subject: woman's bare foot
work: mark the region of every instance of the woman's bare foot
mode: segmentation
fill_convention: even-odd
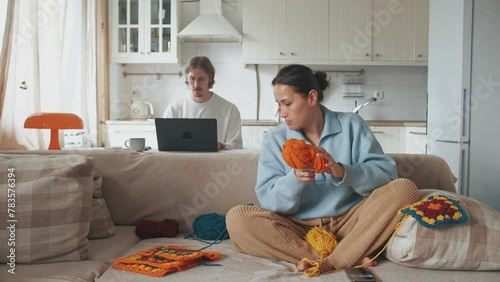
[[[301,261],[297,264],[297,270],[301,272],[313,266],[308,262],[303,260]]]
[[[328,272],[335,269],[334,267],[329,260],[323,260],[320,267],[321,272],[324,273]],[[304,261],[300,261],[297,265],[297,270],[300,272],[302,272],[312,267],[313,267],[313,265],[307,261],[303,260]]]
[[[314,265],[311,265],[308,261],[302,260],[304,261],[300,261],[297,265],[297,269],[300,273],[312,267]],[[323,262],[321,265],[321,272],[324,273],[335,269],[329,260],[323,260]],[[369,261],[372,260],[368,257],[366,257],[362,259],[361,264],[364,267],[373,267],[378,265],[379,264],[375,261]]]
[[[364,266],[362,267],[373,267],[378,265],[379,264],[375,261],[369,261],[372,260],[368,257],[366,257],[362,259],[361,264],[362,265]]]

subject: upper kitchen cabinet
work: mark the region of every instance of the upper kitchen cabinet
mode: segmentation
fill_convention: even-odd
[[[429,0],[414,0],[414,13],[415,49],[415,56],[414,61],[420,61],[427,62],[428,60],[429,31]]]
[[[360,61],[367,64],[414,65],[426,65],[427,59],[429,0],[330,0],[329,59],[333,61]]]
[[[335,61],[371,61],[372,44],[370,26],[371,20],[372,2],[365,0],[330,0],[329,15],[329,59]]]
[[[177,40],[178,19],[177,14],[177,0],[112,0],[110,8],[110,34],[111,62],[116,63],[178,63]]]
[[[429,15],[429,0],[373,0],[372,15],[372,61],[411,63],[419,64],[419,62],[427,63]]]
[[[391,0],[373,0],[372,19],[372,48],[373,46],[372,60],[377,61],[415,61],[415,33],[414,3],[422,0],[401,0],[397,1]]]
[[[313,0],[309,1],[291,0],[243,0],[243,61],[250,63],[285,63],[296,62],[313,64],[328,60],[328,14],[329,0]]]
[[[286,5],[284,0],[243,0],[243,24],[242,28],[244,33],[242,51],[243,60],[250,61],[253,63],[262,60],[275,60],[280,57],[275,54],[280,48],[285,27],[284,26],[285,10],[282,8]]]
[[[328,64],[401,65],[427,65],[427,58],[429,0],[315,0],[311,1],[289,0],[243,0],[243,59],[245,63],[279,63]]]

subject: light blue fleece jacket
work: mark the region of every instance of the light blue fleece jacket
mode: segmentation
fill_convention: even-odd
[[[286,124],[279,125],[266,133],[263,139],[257,174],[256,193],[262,207],[273,212],[286,215],[291,215],[297,218],[306,219],[340,215],[345,213],[364,198],[370,195],[373,190],[397,178],[397,173],[395,161],[383,153],[381,146],[366,123],[358,114],[334,112],[321,105],[325,119],[325,123],[319,145],[325,149],[336,161],[345,167],[345,175],[343,179],[334,177],[327,173],[316,173],[315,181],[306,183],[298,181],[292,168],[282,158],[282,146],[285,141],[292,138],[304,140],[309,143],[300,130],[290,130]]]

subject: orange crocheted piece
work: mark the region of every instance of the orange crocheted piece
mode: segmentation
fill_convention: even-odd
[[[208,252],[193,250],[178,246],[171,245],[167,246],[157,246],[145,251],[139,251],[135,254],[122,258],[118,258],[112,266],[114,268],[143,274],[151,276],[160,277],[172,272],[181,271],[201,264],[201,260],[205,259],[213,261],[220,258],[220,253],[214,252]]]
[[[317,156],[318,151],[314,145],[306,144],[304,140],[294,139],[292,138],[283,143],[283,147],[282,156],[285,161],[290,167],[298,169],[312,167],[316,173],[322,173],[325,169],[325,165],[328,161],[325,159]]]
[[[151,276],[160,277],[165,275],[168,273],[180,271],[193,267],[197,266],[201,263],[198,261],[178,261],[164,260],[162,261],[155,257],[153,258],[147,258],[146,260],[142,260],[140,255],[139,258],[135,258],[131,257],[137,255],[133,255],[116,261],[112,266],[113,268],[118,269],[139,273]]]
[[[170,245],[168,246],[156,246],[148,250],[144,251],[138,251],[137,254],[146,256],[153,254],[162,258],[171,260],[180,261],[188,261],[201,259],[201,258],[213,261],[219,259],[221,255],[217,252],[209,252],[194,250],[189,249],[181,246]]]

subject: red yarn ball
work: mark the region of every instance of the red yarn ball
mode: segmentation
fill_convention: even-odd
[[[150,220],[144,220],[139,222],[136,226],[135,230],[135,234],[142,239],[162,237],[176,237],[179,232],[179,223],[175,220],[169,219],[165,219],[164,221],[158,222]]]

